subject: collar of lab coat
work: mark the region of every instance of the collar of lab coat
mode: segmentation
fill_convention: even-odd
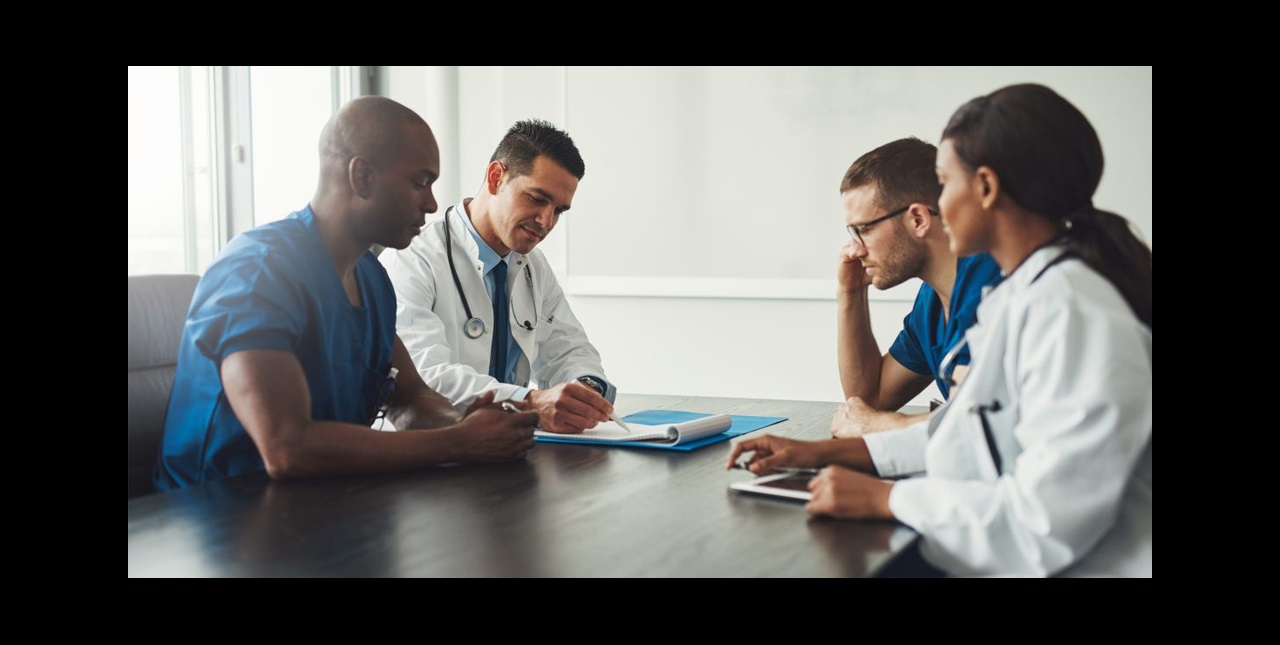
[[[471,234],[472,226],[469,221],[464,201],[447,209],[446,216],[446,225],[450,227],[450,232],[455,244],[459,245],[465,252],[470,263],[479,271],[482,276],[486,274],[486,269],[480,258],[480,250],[476,237]],[[516,270],[523,266],[525,257],[524,255],[512,250],[507,258],[509,271]]]
[[[1005,277],[1001,284],[1010,283],[1017,286],[1010,290],[1021,290],[1034,282],[1044,268],[1068,251],[1064,245],[1058,244],[1049,244],[1034,251],[1009,275]]]

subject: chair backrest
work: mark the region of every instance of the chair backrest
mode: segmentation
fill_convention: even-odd
[[[177,358],[187,312],[199,275],[141,275],[129,277],[128,365],[129,395],[128,405],[129,457],[129,498],[155,491],[151,478],[158,454],[165,421],[165,415],[176,368]]]

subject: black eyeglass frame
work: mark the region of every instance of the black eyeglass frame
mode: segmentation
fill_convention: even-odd
[[[913,204],[907,204],[907,205],[892,211],[887,214],[864,223],[858,224],[850,224],[845,227],[852,239],[865,248],[865,243],[862,237],[862,232],[871,226],[882,221],[896,217],[908,211]],[[932,208],[926,207],[932,217],[940,214]]]

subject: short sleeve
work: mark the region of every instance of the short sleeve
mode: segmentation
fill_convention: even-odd
[[[297,266],[289,267],[288,254],[266,252],[266,248],[256,240],[245,240],[248,248],[238,249],[228,248],[227,259],[213,264],[200,282],[188,319],[190,337],[201,353],[218,362],[235,352],[251,349],[273,349],[293,352],[305,327],[306,307],[299,291]]]
[[[914,373],[926,376],[932,376],[933,372],[930,367],[920,334],[921,319],[926,317],[922,297],[926,296],[932,298],[934,293],[925,286],[917,296],[912,311],[903,318],[903,328],[889,349],[889,354],[902,365]]]

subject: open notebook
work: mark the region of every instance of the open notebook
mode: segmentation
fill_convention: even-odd
[[[785,421],[785,417],[730,415],[663,409],[650,409],[626,415],[622,418],[634,432],[628,434],[612,422],[603,423],[588,431],[578,434],[563,434],[535,431],[536,441],[546,443],[592,444],[620,447],[653,449],[688,452]],[[648,435],[650,439],[639,439]]]
[[[629,433],[616,423],[611,421],[600,423],[595,427],[578,434],[560,434],[537,429],[534,434],[538,437],[556,439],[568,442],[578,441],[591,443],[608,442],[650,442],[670,446],[677,446],[722,433],[732,426],[732,416],[725,414],[716,414],[686,421],[656,424],[647,424],[628,421]]]

